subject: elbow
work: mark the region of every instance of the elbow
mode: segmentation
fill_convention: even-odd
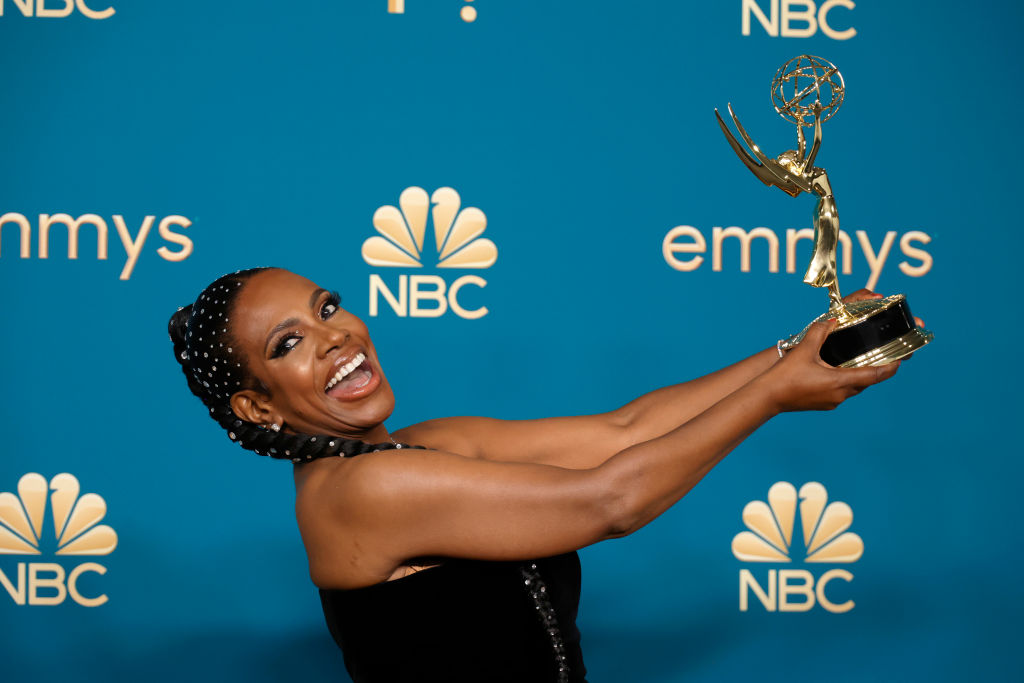
[[[603,415],[610,430],[610,438],[617,451],[623,450],[637,443],[637,425],[638,417],[636,409],[631,403]]]
[[[602,522],[602,534],[604,539],[620,538],[631,534],[644,525],[641,502],[635,492],[635,486],[631,486],[628,475],[619,473],[606,472],[601,479],[599,496],[600,504],[600,518]]]

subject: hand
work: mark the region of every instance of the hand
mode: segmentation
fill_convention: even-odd
[[[846,296],[842,299],[844,303],[852,303],[858,301],[884,298],[884,296],[866,288],[863,288]]]
[[[839,368],[828,365],[820,357],[820,348],[837,323],[834,319],[811,325],[803,340],[765,374],[772,387],[772,395],[780,412],[811,410],[831,410],[848,398],[859,393],[868,386],[883,381],[896,373],[900,363],[896,362],[881,366],[858,368]]]
[[[873,299],[880,299],[885,297],[865,288],[863,288],[842,298],[844,303],[852,303],[858,301]],[[915,316],[915,322],[918,327],[924,328],[923,320]]]

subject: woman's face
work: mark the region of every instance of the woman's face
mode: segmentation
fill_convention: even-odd
[[[360,319],[341,308],[336,297],[307,279],[285,270],[273,269],[254,275],[244,286],[229,319],[233,335],[247,358],[250,371],[268,391],[242,390],[232,397],[232,407],[240,417],[259,424],[284,423],[286,429],[309,434],[333,434],[354,438],[364,438],[387,418],[394,408],[394,395],[381,369],[366,327]]]

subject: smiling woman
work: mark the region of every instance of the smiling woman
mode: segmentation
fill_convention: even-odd
[[[390,390],[378,393],[384,402],[359,401],[366,416],[360,421],[360,410],[342,410],[335,421],[324,422],[334,401],[351,402],[374,392],[384,380],[362,347],[350,346],[343,355],[334,354],[329,363],[321,363],[319,380],[311,356],[316,339],[302,344],[316,321],[324,327],[332,317],[345,318],[338,296],[284,270],[268,268],[240,271],[222,277],[206,288],[194,304],[181,309],[172,316],[168,329],[191,390],[208,406],[211,415],[226,429],[230,439],[259,454],[305,462],[324,455],[353,454],[370,450],[359,437],[343,438],[348,434],[367,435],[363,427],[380,414],[387,416],[395,405]],[[352,324],[339,327],[343,344],[352,340]],[[367,339],[365,328],[356,318],[349,316],[362,330],[362,339]],[[288,410],[290,421],[286,430],[281,411]],[[382,427],[380,440],[394,447]],[[244,312],[232,321],[236,309]]]
[[[586,681],[576,619],[580,582],[577,548],[635,532],[674,504],[732,449],[769,418],[783,411],[830,409],[870,385],[892,376],[898,365],[843,370],[822,363],[818,352],[833,323],[815,324],[800,345],[782,357],[774,346],[707,376],[654,391],[605,414],[517,421],[464,417],[434,419],[390,433],[384,425],[396,402],[364,322],[340,307],[339,296],[282,269],[252,269],[223,276],[204,290],[195,303],[176,312],[168,325],[175,353],[191,388],[233,440],[251,451],[295,462],[296,512],[314,583],[319,586],[327,623],[356,683],[383,681]],[[848,300],[878,296],[862,289]]]

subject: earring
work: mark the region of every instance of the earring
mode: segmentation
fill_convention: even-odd
[[[269,427],[272,431],[276,432],[280,432],[281,426],[276,423],[272,423]]]

